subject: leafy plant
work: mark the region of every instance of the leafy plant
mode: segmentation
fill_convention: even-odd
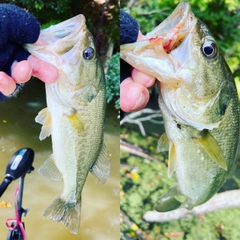
[[[120,70],[120,53],[118,52],[112,56],[108,63],[108,70],[106,76],[106,77],[107,103],[108,103],[113,100],[115,101],[115,107],[118,111],[120,108],[120,98],[119,100],[120,92],[120,86],[119,82]]]

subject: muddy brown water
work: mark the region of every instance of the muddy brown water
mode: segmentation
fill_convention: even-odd
[[[120,230],[119,221],[119,121],[117,118],[117,113],[112,106],[108,106],[107,110],[105,130],[105,142],[111,156],[111,172],[108,181],[103,185],[96,180],[89,174],[83,190],[82,198],[81,217],[81,223],[80,230],[78,235],[71,234],[62,223],[56,223],[42,216],[45,209],[62,191],[62,182],[54,182],[40,176],[38,172],[39,168],[51,153],[51,140],[49,138],[40,142],[38,138],[41,126],[34,121],[35,116],[45,105],[44,84],[36,79],[32,79],[15,98],[0,104],[0,181],[2,181],[4,176],[7,163],[14,152],[23,147],[31,147],[35,152],[35,156],[33,165],[35,169],[32,173],[26,175],[25,180],[23,200],[23,207],[30,209],[26,217],[21,218],[26,226],[27,239],[34,240],[50,239],[67,240],[83,239],[94,240],[116,240],[120,239],[119,234]],[[0,208],[0,239],[6,239],[8,230],[5,224],[7,218],[14,218],[14,207],[8,208]],[[14,203],[14,194],[18,181],[13,181],[1,198],[0,201],[4,201]]]

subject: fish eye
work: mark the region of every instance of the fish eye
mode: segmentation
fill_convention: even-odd
[[[213,42],[205,42],[202,46],[202,52],[205,57],[210,59],[214,58],[217,54],[217,47],[215,43]]]
[[[83,56],[85,60],[89,60],[93,59],[95,55],[95,50],[91,47],[86,48],[83,52]]]

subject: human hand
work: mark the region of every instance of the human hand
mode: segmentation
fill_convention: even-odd
[[[34,76],[46,83],[51,83],[57,80],[58,76],[58,71],[56,67],[50,64],[39,59],[32,55],[31,55],[26,59],[28,60],[23,60],[19,62],[15,62],[13,63],[11,68],[12,72],[11,76],[7,75],[4,71],[0,71],[0,92],[1,92],[6,96],[10,95],[11,94],[15,91],[17,84],[21,84],[26,82],[30,80],[32,76]]]
[[[136,69],[132,69],[132,76],[127,78],[121,83],[120,88],[120,105],[121,109],[125,112],[137,111],[140,110],[145,107],[149,100],[150,96],[147,88],[148,88],[152,87],[155,83],[156,82],[155,78],[143,73]]]
[[[127,112],[136,111],[140,110],[145,107],[149,100],[150,96],[148,90],[148,88],[150,88],[155,84],[156,80],[155,78],[144,73],[134,68],[132,71],[132,75],[124,80],[123,81],[120,85],[120,106],[122,110],[122,111]],[[148,38],[143,35],[139,30],[139,34],[137,40],[138,41]]]
[[[0,32],[0,101],[7,99],[9,95],[16,92],[20,85],[30,80],[31,76],[35,76],[44,82],[48,83],[56,81],[58,76],[58,72],[56,67],[33,56],[24,49],[24,44],[29,43],[40,45],[44,44],[43,40],[39,37],[40,33],[40,25],[36,18],[28,12],[23,9],[11,4],[0,4],[0,21],[1,19]]]

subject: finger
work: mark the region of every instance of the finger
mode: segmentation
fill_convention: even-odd
[[[143,85],[144,87],[149,88],[153,86],[155,84],[156,80],[155,78],[140,71],[134,68],[132,71],[132,77],[134,81],[135,82],[136,82]]]
[[[137,41],[139,41],[149,39],[149,38],[144,35],[143,35],[141,31],[140,30],[138,34]]]
[[[30,63],[28,61],[24,60],[25,61],[17,62],[13,63],[12,68],[12,77],[15,81],[17,83],[24,83],[30,80],[32,73],[32,69]]]
[[[145,107],[149,99],[149,93],[147,89],[143,86],[140,84],[133,81],[130,77],[126,79],[120,84],[120,106],[123,111],[128,112],[133,111],[137,111]]]
[[[32,55],[31,54],[28,58],[28,62],[29,62],[32,68],[32,75],[38,78],[44,82],[47,83],[51,83],[56,81],[58,77],[58,71],[56,67],[51,64],[48,63],[43,61],[44,60],[39,59]]]
[[[6,94],[6,96],[11,94],[15,91],[16,87],[16,85],[15,81],[4,72],[0,72],[0,92],[2,92],[5,96]]]

